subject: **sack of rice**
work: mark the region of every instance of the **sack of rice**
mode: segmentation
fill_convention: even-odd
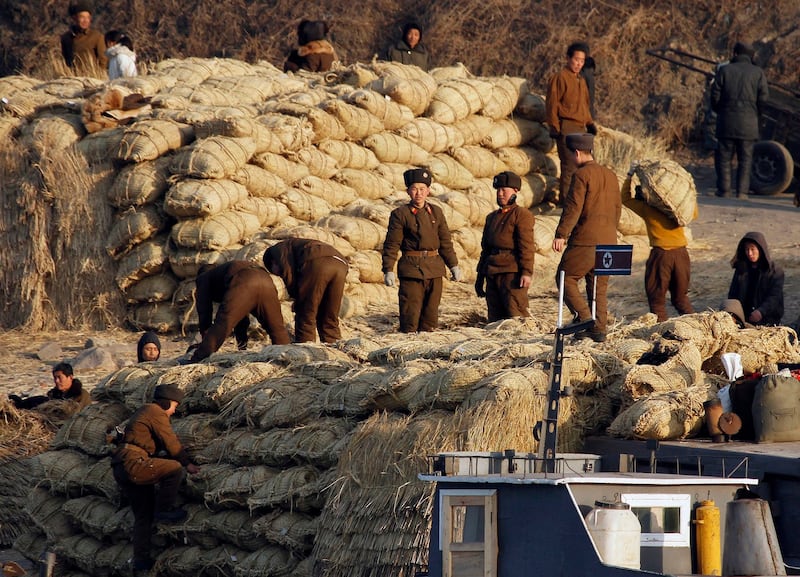
[[[275,100],[266,103],[263,108],[263,113],[272,112],[306,119],[310,122],[313,129],[314,136],[312,141],[316,143],[327,139],[336,140],[341,140],[346,138],[347,134],[341,122],[333,115],[321,109],[315,105],[279,100]]]
[[[344,168],[337,173],[333,178],[336,181],[352,188],[356,190],[360,198],[376,200],[391,196],[394,192],[394,187],[387,181],[375,173],[363,170]]]
[[[176,84],[176,80],[174,77],[167,75],[147,74],[147,75],[132,77],[120,77],[108,83],[112,86],[119,85],[125,87],[133,93],[140,94],[145,97],[151,97],[164,90],[167,90]]]
[[[350,141],[342,140],[323,140],[317,144],[320,151],[334,158],[339,168],[350,168],[370,170],[379,166],[380,162],[373,151],[366,147]]]
[[[436,182],[453,189],[466,189],[472,184],[474,177],[465,167],[452,157],[446,154],[441,153],[431,156],[427,164],[428,168],[432,174],[434,182]]]
[[[453,241],[458,243],[461,247],[466,257],[476,259],[480,256],[481,250],[481,244],[483,229],[475,226],[463,227],[461,229],[453,231],[452,235]]]
[[[286,205],[289,210],[290,215],[302,221],[312,221],[320,218],[330,213],[333,208],[324,199],[314,196],[295,188],[290,188],[283,193],[278,199]]]
[[[406,190],[403,174],[408,170],[413,168],[417,165],[389,162],[382,162],[374,171],[390,183],[397,191]]]
[[[382,254],[376,250],[359,250],[348,257],[348,262],[352,268],[358,271],[359,280],[363,283],[379,283],[383,282],[382,262]]]
[[[529,92],[528,84],[526,80],[522,78],[504,76],[497,78],[487,78],[486,80],[491,83],[492,88],[490,96],[479,113],[494,119],[504,118],[510,115],[513,111],[520,99],[520,95]]]
[[[161,272],[166,267],[167,257],[164,237],[156,237],[138,245],[121,259],[118,264],[115,280],[120,289],[124,291],[132,284],[144,278]]]
[[[342,207],[352,202],[358,197],[358,193],[353,188],[332,180],[324,179],[316,176],[309,175],[300,179],[294,183],[294,187],[313,196],[323,199],[332,207]]]
[[[250,196],[262,198],[275,198],[285,191],[288,187],[281,177],[257,165],[248,163],[239,169],[230,179],[245,186]]]
[[[647,235],[647,228],[644,219],[626,206],[622,206],[622,209],[619,222],[617,228],[622,235]]]
[[[160,61],[154,64],[152,72],[156,72],[169,75],[176,78],[177,82],[193,85],[201,83],[213,75],[217,73],[219,66],[219,59],[208,59],[196,57],[190,57],[185,59],[173,58]]]
[[[252,214],[231,209],[219,213],[206,218],[196,218],[180,221],[171,228],[170,239],[179,246],[205,250],[213,249],[220,250],[235,244],[255,234],[260,228],[258,217]]]
[[[394,101],[410,108],[415,116],[421,115],[427,108],[437,86],[436,82],[430,75],[425,74],[417,78],[407,79],[396,76],[390,76],[382,77],[369,84],[370,88],[390,98]]]
[[[332,231],[306,224],[306,225],[273,228],[269,233],[270,237],[277,240],[282,240],[290,238],[302,238],[319,240],[335,247],[343,256],[347,257],[355,252],[354,247],[346,240],[336,234]]]
[[[674,219],[680,227],[689,224],[696,216],[697,204],[696,200],[697,192],[693,178],[685,169],[676,162],[671,160],[646,160],[639,163],[635,170],[635,180],[632,185],[640,184],[646,202]]]
[[[241,246],[230,247],[220,250],[207,250],[199,251],[194,248],[188,248],[180,247],[170,243],[168,246],[167,254],[170,268],[175,276],[182,279],[194,279],[202,266],[207,264],[214,265],[232,260],[235,253]]]
[[[497,156],[491,151],[483,147],[474,145],[467,145],[460,147],[456,147],[449,150],[449,154],[469,171],[474,177],[492,177],[501,172],[509,170],[509,167]]]
[[[396,130],[397,134],[413,142],[429,152],[434,153],[442,152],[451,148],[462,146],[464,139],[463,134],[453,126],[441,124],[429,118],[422,117],[418,117]]]
[[[114,154],[115,159],[126,161],[141,162],[147,160],[153,160],[172,150],[176,150],[195,141],[195,130],[193,126],[169,120],[157,119],[145,119],[137,122],[126,128],[120,143]]]
[[[376,91],[364,88],[352,92],[345,97],[346,102],[368,111],[382,121],[385,130],[392,131],[400,127],[414,119],[414,114],[410,108],[402,104],[392,101]]]
[[[164,194],[169,187],[168,180],[170,176],[169,167],[171,158],[161,158],[154,161],[148,161],[123,167],[118,173],[107,193],[107,198],[110,204],[120,209],[136,206],[140,206],[157,200]]]
[[[430,103],[424,115],[443,124],[451,124],[478,112],[490,99],[492,92],[492,85],[482,80],[465,78],[446,81],[439,85],[433,95]]]
[[[393,206],[383,203],[377,203],[364,199],[357,199],[349,204],[341,208],[338,213],[347,216],[364,218],[372,221],[380,225],[383,229],[387,229],[390,216]]]
[[[81,153],[89,164],[97,164],[108,161],[108,154],[109,150],[117,150],[125,131],[124,127],[117,127],[100,131],[92,134],[88,134],[75,144],[75,148]],[[16,132],[22,123],[19,119],[4,117],[0,117],[0,138],[6,140],[14,137]]]
[[[555,232],[560,219],[560,215],[553,215],[545,214],[536,216],[534,230],[534,241],[536,253],[545,256],[551,255],[553,251],[552,246],[555,236]]]
[[[336,214],[331,214],[318,220],[314,225],[331,230],[339,236],[345,239],[357,250],[368,250],[372,249],[376,250],[382,247],[386,232],[384,228],[372,221],[362,218],[352,217]]]
[[[41,156],[56,150],[64,150],[77,143],[86,133],[79,116],[75,114],[57,114],[45,113],[21,128],[21,141],[34,150]]]
[[[251,163],[259,167],[280,177],[287,185],[291,185],[298,180],[310,174],[309,168],[305,165],[297,162],[291,161],[279,154],[271,153],[259,153],[252,158]]]
[[[277,78],[271,78],[252,74],[249,70],[242,75],[232,75],[218,76],[210,78],[204,82],[205,85],[226,91],[232,94],[237,101],[257,104],[279,94],[283,91]]]
[[[532,147],[504,147],[493,151],[498,158],[507,165],[509,170],[519,175],[524,175],[533,172],[539,172],[547,166],[546,155],[541,151]]]
[[[383,132],[371,135],[364,140],[363,144],[374,153],[378,160],[382,163],[392,163],[409,164],[418,166],[423,165],[427,162],[430,155],[429,152],[406,138],[390,132]]]
[[[494,122],[488,135],[481,141],[482,145],[492,149],[520,146],[530,143],[534,147],[544,151],[552,147],[552,141],[547,130],[543,124],[519,118],[513,119],[501,119]]]
[[[335,158],[318,149],[317,147],[311,146],[295,152],[290,152],[285,155],[288,159],[307,166],[311,175],[324,179],[330,179],[340,168]]]
[[[436,79],[440,83],[448,80],[455,79],[466,78],[472,76],[472,75],[466,66],[462,62],[457,62],[456,64],[449,66],[443,66],[434,68],[429,71],[429,74]]]
[[[197,85],[177,84],[165,92],[168,94],[180,97],[198,105],[217,106],[215,107],[227,106],[236,104],[236,102],[230,93],[207,85]]]
[[[451,206],[432,196],[428,198],[428,202],[441,208],[446,220],[448,228],[453,231],[469,226],[469,222],[466,216],[456,210]]]
[[[461,135],[464,145],[480,144],[482,140],[488,136],[494,124],[493,120],[487,116],[477,115],[472,115],[451,125],[452,129],[458,131]]]
[[[231,180],[223,179],[208,179],[186,178],[174,183],[166,193],[164,203],[165,212],[175,217],[203,217],[213,215],[228,209],[249,196],[247,189],[242,185]]]
[[[136,245],[154,236],[166,228],[167,220],[158,208],[152,204],[137,208],[133,207],[118,215],[115,223],[112,228],[106,243],[106,251],[114,258],[118,258]]]
[[[289,215],[289,209],[283,203],[276,199],[255,197],[247,197],[236,204],[233,208],[238,211],[250,213],[256,216],[262,228],[285,222]]]
[[[703,403],[710,398],[707,385],[698,385],[681,390],[664,392],[653,394],[638,400],[619,414],[608,428],[608,434],[617,437],[640,439],[675,440],[692,436],[698,432],[702,426],[704,419]]]
[[[546,118],[546,109],[545,98],[541,95],[535,94],[528,91],[522,91],[522,92],[514,110],[514,114],[528,120],[539,122],[544,122]]]
[[[277,113],[269,113],[257,117],[257,121],[263,125],[274,135],[281,141],[284,151],[295,151],[310,146],[314,137],[313,127],[309,121],[305,119]]]
[[[449,190],[440,194],[438,192],[434,193],[434,189],[432,184],[432,193],[436,199],[448,205],[465,217],[471,226],[481,226],[485,224],[486,216],[497,208],[492,203],[478,196],[474,195],[466,194],[460,191]]]
[[[126,291],[126,301],[131,304],[141,302],[161,302],[171,300],[174,293],[177,288],[178,280],[168,271],[151,276],[146,277],[139,281],[132,284]]]
[[[180,150],[176,153],[170,165],[170,170],[173,174],[203,178],[225,178],[235,174],[238,169],[245,165],[255,152],[255,140],[248,138],[218,137],[216,136],[197,141],[191,145]]]
[[[329,100],[321,104],[320,108],[336,117],[343,125],[348,136],[355,140],[361,140],[372,134],[378,133],[384,130],[383,122],[376,116],[368,111],[348,103],[342,100]]]
[[[557,179],[543,175],[539,173],[530,173],[522,177],[522,187],[518,193],[517,203],[528,208],[541,204],[548,197],[546,196],[553,186],[557,187],[558,183]]]

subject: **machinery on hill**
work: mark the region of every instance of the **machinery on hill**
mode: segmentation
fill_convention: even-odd
[[[769,98],[760,120],[760,134],[762,139],[755,144],[751,180],[751,187],[756,194],[770,195],[793,191],[795,195],[795,204],[800,207],[800,185],[794,176],[800,174],[800,95],[798,91],[778,83],[769,82]],[[646,50],[647,54],[704,75],[709,81],[709,87],[720,62],[669,47],[662,47]]]

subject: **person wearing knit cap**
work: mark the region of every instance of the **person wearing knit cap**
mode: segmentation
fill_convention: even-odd
[[[742,313],[741,320],[756,326],[769,325],[779,325],[784,313],[784,269],[772,259],[765,235],[757,231],[752,231],[745,234],[740,240],[731,263],[734,273],[726,299],[739,301]]]
[[[564,202],[564,208],[554,236],[553,250],[563,254],[556,274],[557,287],[562,271],[564,272],[564,302],[579,323],[593,319],[590,303],[593,295],[596,306],[596,316],[592,328],[576,333],[575,338],[591,338],[597,342],[606,340],[607,324],[607,298],[608,276],[598,276],[594,296],[594,272],[596,244],[616,244],[618,225],[621,213],[621,198],[618,180],[613,172],[595,162],[592,153],[594,136],[588,133],[566,135],[565,144],[575,157],[578,166]],[[578,287],[580,279],[585,280],[587,299],[583,298]]]
[[[477,267],[476,295],[487,298],[488,322],[508,318],[529,316],[528,305],[528,291],[532,280],[535,250],[534,235],[534,216],[529,210],[516,204],[517,194],[521,187],[521,178],[515,173],[507,171],[494,176],[493,182],[499,208],[486,217],[481,244],[481,252]]]
[[[313,72],[322,72],[330,70],[334,62],[339,60],[334,48],[326,37],[329,30],[327,22],[322,21],[302,20],[298,26],[298,47],[291,51],[284,64],[284,72],[296,72],[300,70],[305,70]]]
[[[155,388],[152,402],[141,407],[130,417],[124,430],[121,441],[112,457],[112,468],[114,477],[122,492],[129,502],[134,516],[134,522],[132,538],[134,571],[144,571],[152,568],[151,537],[153,522],[178,522],[186,518],[188,512],[175,506],[179,488],[184,478],[184,471],[195,475],[200,469],[192,461],[172,428],[170,419],[185,395],[177,385],[163,384]]]
[[[752,46],[738,41],[733,50],[733,57],[729,63],[719,67],[711,87],[711,109],[717,113],[715,165],[717,177],[717,197],[729,197],[733,194],[732,170],[734,152],[737,158],[736,198],[749,194],[754,145],[759,138],[759,119],[769,96],[768,84],[763,70],[752,62],[754,52]]]
[[[586,80],[581,74],[589,49],[588,45],[582,42],[577,42],[570,45],[567,50],[567,58],[565,66],[556,74],[550,80],[546,97],[546,123],[549,127],[550,135],[556,142],[560,165],[559,203],[562,207],[573,176],[577,168],[574,155],[566,145],[566,135],[574,133],[596,133],[596,129],[590,109],[589,89]]]
[[[424,168],[406,170],[403,175],[410,202],[395,209],[391,213],[382,252],[382,269],[386,286],[394,287],[398,276],[400,280],[399,299],[400,332],[434,331],[438,324],[438,310],[443,289],[442,278],[449,267],[454,281],[461,282],[463,278],[445,217],[441,208],[427,201],[432,181],[430,171]],[[393,271],[397,263],[397,274]],[[398,259],[399,251],[403,255]]]
[[[404,25],[402,32],[402,39],[389,46],[386,52],[386,60],[396,62],[408,65],[414,65],[425,71],[429,71],[429,53],[426,46],[422,42],[422,28],[417,22],[409,22]]]
[[[161,343],[156,333],[149,331],[143,334],[139,340],[137,346],[137,362],[149,362],[158,360],[161,352]]]
[[[103,34],[91,27],[92,21],[92,12],[91,7],[87,2],[79,1],[70,4],[68,10],[72,23],[68,30],[60,38],[62,55],[67,66],[79,72],[97,73],[99,69],[105,72],[108,62],[105,52],[106,48]]]

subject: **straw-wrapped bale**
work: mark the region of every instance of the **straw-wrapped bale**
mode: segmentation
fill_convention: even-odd
[[[165,245],[165,239],[161,237],[155,237],[136,246],[119,260],[115,280],[120,289],[124,291],[128,287],[135,282],[139,281],[148,276],[154,275],[164,270],[167,263],[167,255]]]
[[[100,540],[108,538],[115,542],[119,541],[128,536],[132,530],[133,516],[130,507],[119,511],[117,506],[106,499],[95,495],[86,496],[68,500],[63,504],[62,509],[72,523],[82,531],[95,539]],[[124,529],[121,525],[127,525]]]
[[[170,238],[177,246],[206,250],[220,250],[240,242],[256,233],[260,226],[258,217],[250,213],[232,209],[218,213],[207,218],[196,218],[180,221],[171,228]]]
[[[366,283],[378,283],[383,282],[382,261],[382,257],[381,253],[375,250],[359,250],[353,254],[347,259],[350,266],[358,271],[360,281]]]
[[[542,151],[532,147],[504,147],[494,151],[498,158],[507,165],[509,170],[521,176],[533,172],[544,172],[549,174],[550,170],[548,166],[547,157]]]
[[[107,193],[107,199],[112,206],[122,209],[134,206],[139,206],[158,200],[169,187],[169,166],[171,162],[170,158],[166,157],[151,161],[147,161],[127,166],[119,171]]]
[[[178,281],[168,270],[158,274],[146,277],[129,286],[126,290],[125,298],[128,303],[133,304],[141,302],[161,302],[170,300],[177,289]]]
[[[465,189],[471,185],[474,177],[465,167],[451,156],[446,154],[441,153],[430,156],[427,166],[433,176],[434,181],[453,189]]]
[[[77,143],[86,133],[78,115],[74,114],[45,114],[36,118],[29,123],[21,127],[21,141],[28,147],[36,151],[39,156],[58,150],[64,150]]]
[[[365,199],[377,200],[389,197],[394,193],[394,187],[387,181],[376,173],[363,170],[344,168],[337,173],[333,178],[335,181],[350,187],[356,190],[360,198]]]
[[[349,137],[355,140],[361,140],[372,134],[381,132],[385,129],[382,121],[376,116],[367,110],[353,105],[341,100],[334,99],[322,103],[320,106],[323,110],[336,117],[342,124]]]
[[[628,393],[632,401],[654,393],[679,389],[684,389],[702,382],[702,360],[699,349],[691,343],[681,343],[680,346],[674,346],[674,350],[664,350],[665,354],[672,355],[665,361],[658,365],[638,364],[632,367],[627,373],[623,387]]]
[[[480,146],[472,145],[464,145],[466,146],[452,148],[448,153],[454,158],[470,172],[476,177],[492,177],[501,172],[509,170],[509,167],[496,155],[491,151]]]
[[[243,185],[227,179],[207,179],[185,178],[176,181],[165,194],[164,209],[166,213],[176,217],[203,217],[217,214],[234,206],[248,196],[248,191]]]
[[[490,133],[494,125],[493,120],[489,117],[478,115],[472,115],[451,125],[451,128],[461,133],[464,145],[480,144]]]
[[[303,552],[307,553],[311,551],[319,519],[299,512],[282,511],[278,510],[263,516],[254,521],[252,526],[254,531],[268,541],[294,552]]]
[[[741,356],[742,369],[745,374],[763,373],[765,368],[781,363],[800,363],[800,350],[796,333],[792,328],[784,326],[747,328],[734,332],[720,349],[704,363],[703,368],[705,372],[724,374],[721,358],[724,353],[737,353]]]
[[[514,110],[516,115],[529,120],[537,122],[544,122],[546,117],[546,109],[545,98],[541,95],[523,91]]]
[[[467,78],[449,80],[439,84],[425,113],[426,116],[441,124],[451,124],[478,112],[490,99],[492,95],[492,85],[488,82],[482,80]]]
[[[287,153],[287,158],[293,161],[298,162],[307,166],[311,175],[324,179],[329,179],[338,171],[340,167],[336,159],[317,148],[312,146],[293,152]]]
[[[52,449],[75,448],[93,456],[105,456],[109,451],[109,442],[107,437],[110,431],[130,416],[130,411],[124,404],[118,403],[91,404],[68,420],[58,431],[51,444]]]
[[[364,218],[372,221],[380,225],[385,229],[388,225],[389,220],[393,206],[382,203],[377,203],[364,199],[359,198],[339,210],[340,214],[347,216]]]
[[[75,148],[81,153],[89,164],[98,164],[108,161],[109,150],[117,150],[125,131],[124,127],[115,127],[87,135],[75,144]],[[21,120],[7,117],[0,117],[0,138],[4,137],[7,139],[14,137],[16,132],[22,124]],[[13,126],[16,121],[17,125]]]
[[[437,87],[436,81],[429,75],[423,73],[413,78],[404,78],[397,76],[384,76],[370,83],[369,87],[399,103],[410,108],[415,116],[421,115],[426,109]]]
[[[345,239],[357,250],[363,250],[378,249],[382,247],[386,232],[384,228],[372,221],[367,219],[355,217],[351,217],[335,214],[331,214],[320,219],[314,225],[331,230],[339,236]]]
[[[43,488],[35,488],[29,493],[26,510],[36,525],[53,541],[73,536],[76,532],[71,525],[68,516],[61,510],[66,500],[63,496],[55,495]]]
[[[173,174],[203,178],[226,178],[236,173],[255,153],[255,141],[251,138],[238,138],[215,136],[198,141],[176,153],[170,166],[170,170]]]
[[[496,119],[504,118],[511,114],[520,99],[520,94],[529,92],[527,81],[523,78],[503,76],[503,77],[485,79],[491,84],[491,92],[489,97],[480,111],[480,114]]]
[[[195,129],[190,125],[163,119],[143,119],[126,128],[118,147],[115,152],[115,158],[125,161],[141,162],[147,160],[154,160],[170,151],[178,149],[191,143],[195,138]]]
[[[487,136],[482,139],[481,144],[492,149],[519,146],[528,144],[543,151],[549,150],[552,146],[552,141],[546,128],[543,124],[519,118],[513,119],[501,119],[494,122]]]
[[[251,163],[263,169],[276,175],[287,184],[291,185],[301,178],[309,175],[310,171],[307,165],[301,163],[292,161],[279,154],[271,153],[258,153],[251,159]]]
[[[238,211],[252,214],[256,216],[261,227],[269,227],[280,223],[284,224],[289,217],[290,212],[287,206],[276,199],[270,198],[247,197],[236,204],[234,208]]]
[[[372,169],[376,168],[380,163],[374,152],[370,149],[353,142],[342,140],[323,140],[318,145],[319,150],[334,158],[339,168]]]
[[[354,253],[355,249],[348,241],[337,235],[332,231],[309,225],[299,225],[301,226],[279,227],[275,227],[269,232],[269,236],[274,239],[281,240],[291,238],[302,238],[319,240],[335,247],[342,255],[346,257]]]
[[[371,135],[363,141],[364,145],[373,152],[379,161],[383,163],[395,163],[417,165],[425,165],[430,157],[429,152],[413,142],[399,135],[388,132],[379,133]]]
[[[168,333],[177,331],[181,326],[181,319],[177,310],[168,303],[162,302],[145,302],[134,307],[129,313],[126,319],[132,326],[139,330],[150,330],[162,333]]]
[[[165,229],[168,223],[162,212],[156,207],[152,205],[137,207],[132,207],[118,215],[106,242],[106,250],[113,258],[118,258],[136,245],[154,236]]]
[[[707,385],[697,385],[682,390],[661,392],[640,399],[619,414],[608,428],[608,434],[613,436],[642,439],[673,440],[689,437],[697,433],[703,424],[704,411],[703,403],[710,398]]]
[[[455,126],[444,125],[425,117],[417,117],[395,131],[398,135],[411,141],[431,153],[437,153],[464,145],[464,135]]]
[[[245,186],[250,196],[266,198],[276,198],[288,188],[286,184],[281,177],[257,165],[248,163],[241,167],[235,174],[230,177],[233,181],[237,182]]]
[[[284,151],[296,151],[310,146],[314,137],[313,127],[308,120],[278,113],[268,113],[258,117],[257,120],[269,130],[273,135],[277,136],[283,145]]]
[[[349,103],[365,110],[377,117],[383,124],[385,130],[390,131],[395,130],[414,119],[414,114],[411,109],[404,105],[388,99],[376,91],[363,88],[364,89],[355,90],[347,95],[344,99]]]
[[[287,574],[298,562],[289,552],[281,548],[268,545],[256,551],[248,554],[239,559],[235,567],[233,577],[268,577]]]
[[[170,268],[177,277],[183,279],[196,277],[199,270],[203,265],[209,265],[220,264],[231,259],[240,246],[236,246],[226,247],[222,249],[198,250],[194,247],[182,247],[174,243],[170,243],[167,248],[167,253]]]
[[[290,188],[283,193],[278,199],[289,208],[290,215],[302,221],[312,221],[320,218],[330,213],[332,209],[331,205],[324,199],[295,188]]]

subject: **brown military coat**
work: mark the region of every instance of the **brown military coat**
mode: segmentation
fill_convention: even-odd
[[[382,269],[384,273],[392,271],[397,262],[397,273],[398,278],[428,279],[442,277],[446,275],[446,268],[451,268],[459,264],[453,245],[450,232],[441,208],[428,203],[422,208],[416,209],[410,203],[399,207],[392,211],[383,248],[382,259]],[[412,256],[405,253],[409,251],[438,251],[434,256]],[[398,261],[398,250],[404,253]]]
[[[528,210],[515,204],[498,210],[489,214],[486,219],[481,242],[482,249],[477,268],[477,273],[487,276],[500,273],[511,272],[518,272],[522,275],[532,276],[534,263],[535,246],[533,233],[534,229],[534,215]]]
[[[555,233],[555,238],[567,239],[568,245],[581,246],[591,246],[599,244],[615,244],[617,239],[616,233],[621,213],[621,199],[619,185],[616,175],[610,170],[590,160],[575,172],[570,189],[565,200],[562,215]]]

